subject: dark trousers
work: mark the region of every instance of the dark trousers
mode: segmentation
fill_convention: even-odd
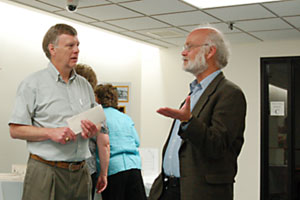
[[[109,176],[108,177],[108,182],[107,187],[102,193],[102,199],[105,200],[147,200],[141,172],[139,169],[131,169],[129,170],[123,171],[113,175]]]
[[[91,175],[92,183],[92,191],[91,192],[92,196],[92,200],[94,200],[94,198],[96,187],[97,182],[98,178],[97,176],[97,172],[96,172]]]
[[[164,187],[163,192],[159,200],[180,200],[180,182],[179,178],[171,177],[166,177],[164,180]]]

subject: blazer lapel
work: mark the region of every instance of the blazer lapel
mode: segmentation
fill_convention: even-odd
[[[222,72],[210,83],[210,84],[206,89],[194,107],[192,111],[192,114],[195,116],[197,116],[200,112],[208,100],[211,95],[215,90],[218,85],[225,77]],[[170,133],[165,144],[163,148],[163,156],[164,158],[165,151],[170,139],[172,130],[174,126],[176,120],[173,120],[173,123],[170,130]],[[180,106],[180,108],[184,105],[185,101],[185,99]],[[191,93],[187,94],[190,95]]]
[[[222,72],[209,84],[209,85],[201,96],[196,104],[193,109],[192,112],[193,115],[196,116],[199,114],[206,103],[211,95],[213,94],[216,89],[218,85],[225,77]]]

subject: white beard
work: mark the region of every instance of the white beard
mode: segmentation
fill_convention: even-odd
[[[204,58],[205,52],[198,52],[198,53],[195,58],[194,61],[189,60],[186,67],[183,64],[183,69],[188,72],[192,73],[195,77],[196,76],[204,71],[208,68],[205,57]]]

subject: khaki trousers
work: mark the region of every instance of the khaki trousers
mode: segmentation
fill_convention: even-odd
[[[36,160],[29,158],[24,182],[23,193],[22,200],[91,200],[91,179],[87,169],[86,165],[80,169],[76,171],[68,171],[70,170],[51,166]]]

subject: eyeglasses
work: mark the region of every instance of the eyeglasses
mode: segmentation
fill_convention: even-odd
[[[194,45],[186,45],[186,43],[183,47],[183,51],[188,51],[189,53],[192,49],[202,46],[209,46],[209,44]]]

